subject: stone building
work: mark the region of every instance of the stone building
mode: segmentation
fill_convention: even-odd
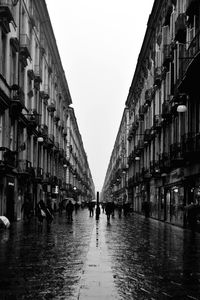
[[[101,196],[102,202],[114,201],[117,205],[118,204],[122,205],[128,201],[128,170],[127,158],[128,152],[128,125],[129,120],[128,113],[128,109],[125,107],[122,118],[118,132],[113,149],[110,159],[103,186]]]
[[[129,111],[128,158],[128,199],[133,205],[134,211],[141,213],[144,200],[150,204],[150,216],[154,218],[180,226],[185,226],[185,219],[184,208],[192,202],[198,203],[200,199],[200,109],[199,102],[200,94],[198,86],[198,78],[200,63],[200,2],[196,0],[155,0],[148,22],[146,31],[126,102],[126,106]]]
[[[68,151],[67,123],[71,112],[69,107],[72,102],[67,82],[59,54],[45,1],[27,0],[0,0],[0,214],[8,217],[11,221],[21,219],[21,208],[25,199],[31,202],[34,208],[39,199],[45,199],[51,196],[56,206],[68,190],[65,165]],[[83,146],[79,150],[83,169],[88,173],[89,169]],[[86,181],[84,192],[89,195],[89,186],[93,185],[91,175]],[[76,133],[71,129],[71,137]]]
[[[66,144],[67,149],[65,165],[64,164],[65,169],[66,183],[65,196],[75,198],[77,202],[81,203],[84,202],[90,201],[95,198],[95,189],[88,163],[87,156],[84,149],[82,138],[79,131],[77,121],[74,113],[74,109],[70,107],[68,110],[67,131]]]
[[[129,134],[129,194],[134,204],[134,211],[141,212],[143,201],[150,201],[151,216],[157,219],[172,223],[179,226],[185,226],[184,207],[192,201],[197,203],[200,195],[200,174],[199,153],[200,149],[199,138],[200,127],[199,118],[200,114],[198,101],[199,95],[197,79],[199,64],[200,43],[199,34],[200,25],[199,21],[200,13],[200,1],[182,0],[172,1],[159,1],[155,0],[149,19],[146,32],[131,85],[126,104],[129,109],[131,126]]]

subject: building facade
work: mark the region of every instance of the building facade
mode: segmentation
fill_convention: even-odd
[[[185,219],[184,208],[192,202],[198,203],[200,199],[200,162],[199,158],[200,148],[200,107],[199,103],[200,94],[198,86],[198,78],[200,62],[200,2],[196,0],[155,0],[148,22],[146,31],[136,67],[126,102],[126,106],[129,112],[128,155],[128,199],[133,205],[134,211],[141,213],[144,202],[147,201],[150,205],[150,216],[154,218],[180,226],[185,226]]]
[[[70,106],[72,102],[67,82],[59,54],[49,16],[45,1],[23,0],[0,0],[0,215],[6,215],[11,221],[22,219],[21,207],[25,199],[31,202],[34,208],[37,202],[41,199],[45,200],[49,197],[53,198],[55,206],[65,196],[68,186],[65,164],[66,164],[69,143],[68,138],[68,125],[70,118]],[[83,146],[79,150],[85,172],[90,173]],[[88,176],[86,181],[89,188],[85,187],[84,192],[89,195],[93,184],[92,178]],[[71,135],[76,134],[80,138],[76,131],[72,128]]]
[[[69,198],[71,197],[75,199],[79,203],[85,203],[95,198],[95,189],[86,154],[84,148],[82,138],[79,131],[77,122],[73,108],[69,107],[68,112],[67,128],[66,145],[67,148],[65,164],[64,166],[65,170],[66,185],[65,194],[65,198]]]
[[[122,205],[128,201],[128,163],[127,159],[128,151],[128,141],[127,136],[128,138],[129,114],[128,116],[129,111],[125,107],[123,114],[121,122],[115,142],[106,174],[101,194],[101,201],[104,202],[114,201],[116,205]]]
[[[185,226],[184,207],[191,202],[198,202],[200,193],[199,185],[200,167],[198,156],[200,151],[198,139],[199,135],[199,94],[196,76],[199,65],[200,44],[199,33],[200,25],[199,21],[200,13],[199,1],[179,0],[175,1],[155,1],[149,20],[146,33],[126,104],[130,111],[130,120],[131,126],[129,134],[129,196],[133,199],[135,211],[141,212],[143,201],[149,201],[152,217],[181,226]]]

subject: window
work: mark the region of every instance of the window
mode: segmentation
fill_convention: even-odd
[[[2,38],[1,36],[2,44],[2,49],[0,59],[1,60],[0,63],[0,71],[5,78],[6,76],[6,36],[2,31]]]
[[[10,59],[11,57],[10,64],[10,85],[16,84],[17,82],[17,66],[16,51],[15,53],[14,49],[11,48],[11,52]]]

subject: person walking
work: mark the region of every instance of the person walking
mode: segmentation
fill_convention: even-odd
[[[36,208],[36,215],[38,219],[39,223],[39,226],[41,230],[42,228],[44,219],[46,218],[45,208],[45,204],[43,200],[42,199],[37,203]]]
[[[197,228],[197,217],[199,213],[200,210],[199,205],[196,204],[192,202],[190,204],[185,207],[186,214],[186,218],[189,230],[190,228],[192,232],[195,232]]]
[[[74,206],[71,200],[70,199],[66,206],[66,212],[68,221],[71,222],[73,221],[73,216]]]
[[[113,212],[113,206],[111,202],[107,202],[105,207],[105,211],[107,216],[107,223],[110,224],[110,217]]]
[[[150,202],[146,200],[143,202],[142,209],[146,218],[149,218],[150,214]]]
[[[94,206],[92,202],[89,202],[88,205],[89,212],[89,216],[92,217],[94,216]]]
[[[32,207],[30,200],[31,199],[25,198],[24,202],[21,208],[21,212],[23,212],[23,218],[26,223],[29,223],[31,218],[33,214]]]
[[[121,218],[122,216],[122,205],[120,204],[119,203],[117,207],[118,211],[118,217]]]

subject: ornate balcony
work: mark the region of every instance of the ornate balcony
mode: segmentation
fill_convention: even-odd
[[[47,110],[52,113],[56,110],[55,104],[52,102],[49,106],[48,104]]]
[[[162,79],[162,68],[160,67],[156,67],[154,71],[154,86],[156,87],[160,87]]]
[[[169,65],[173,58],[172,55],[171,49],[171,45],[164,45],[163,48],[163,60],[162,62],[163,66],[167,68],[168,70],[169,66]]]
[[[35,76],[34,81],[34,85],[40,84],[42,81],[42,70],[41,65],[34,65],[34,72]]]
[[[22,56],[26,58],[26,59],[31,57],[30,42],[30,40],[27,34],[21,34],[20,37],[20,56]]]
[[[44,146],[47,148],[53,148],[54,144],[54,142],[55,138],[53,134],[47,134],[49,135],[45,138],[45,142]]]
[[[32,128],[37,128],[35,127],[39,126],[41,117],[41,115],[36,112],[38,111],[32,111],[28,114],[25,114],[25,116],[28,122],[28,126]]]
[[[42,91],[40,91],[40,97],[45,100],[48,100],[50,98],[49,93],[49,87],[46,83],[46,86],[45,84]]]
[[[149,106],[151,106],[152,99],[154,95],[154,93],[155,93],[153,88],[149,88],[151,89],[147,89],[145,92],[145,104]]]
[[[153,128],[154,130],[158,130],[161,129],[162,125],[162,119],[161,115],[154,115],[153,124]]]
[[[39,167],[35,168],[35,178],[37,182],[41,182],[43,180],[44,176],[44,172],[43,168]]]
[[[23,90],[17,85],[13,85],[11,88],[11,111],[12,115],[16,116],[17,118],[18,113],[21,112],[25,105],[24,94]]]
[[[38,130],[40,135],[44,136],[42,137],[47,137],[48,135],[48,126],[45,124],[40,124],[39,126],[39,130]]]
[[[30,161],[26,160],[18,160],[18,174],[23,177],[30,176],[31,176],[32,172],[32,166]]]

